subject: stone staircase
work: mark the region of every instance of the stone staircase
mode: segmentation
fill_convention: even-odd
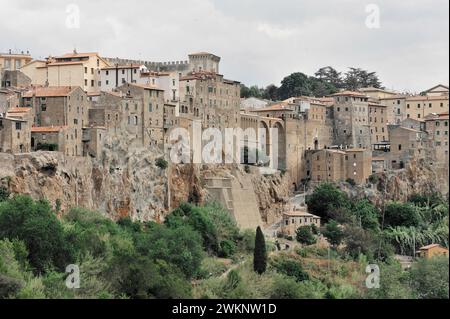
[[[226,177],[209,177],[205,178],[205,187],[208,191],[210,198],[222,204],[231,214],[241,229],[256,229],[256,227],[263,225],[255,192],[250,176],[245,176],[239,173],[235,173],[236,176]]]

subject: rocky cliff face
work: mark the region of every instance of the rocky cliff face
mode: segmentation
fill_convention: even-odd
[[[47,199],[54,205],[60,200],[62,212],[76,206],[99,211],[113,219],[128,216],[140,220],[159,220],[167,209],[167,177],[165,171],[155,167],[155,160],[163,154],[156,149],[146,149],[129,146],[117,140],[108,140],[105,145],[101,160],[82,158],[66,157],[60,153],[50,152],[40,152],[16,155],[0,154],[0,175],[1,183],[9,189],[11,193],[25,194],[37,199]]]
[[[349,187],[347,183],[340,184],[341,188],[349,194],[353,198],[368,198],[374,203],[381,206],[384,198],[385,201],[398,201],[403,202],[407,200],[409,196],[419,193],[433,193],[438,192],[447,195],[449,190],[448,177],[448,169],[431,167],[425,163],[414,161],[409,164],[405,169],[396,171],[386,172],[378,175],[378,182],[371,187],[362,186],[354,187]]]

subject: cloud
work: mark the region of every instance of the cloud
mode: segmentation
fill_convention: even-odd
[[[157,61],[186,60],[188,53],[195,51],[210,51],[222,57],[221,71],[226,77],[242,81],[247,84],[267,85],[271,83],[279,84],[283,77],[293,72],[312,74],[322,66],[331,65],[342,71],[351,66],[356,66],[379,72],[384,84],[390,88],[419,91],[440,82],[449,83],[449,9],[449,2],[445,0],[411,0],[407,2],[400,0],[276,0],[154,0],[150,1],[132,0],[124,1],[54,0],[31,1],[19,0],[0,0],[0,5],[5,12],[0,21],[1,36],[0,51],[11,49],[30,50],[36,58],[59,54],[70,51],[75,47],[80,51],[97,51],[104,56],[125,57]],[[366,5],[376,3],[380,9],[380,29],[369,29],[364,25],[367,17]],[[66,10],[69,4],[76,4],[80,10],[80,29],[66,28],[67,15]]]

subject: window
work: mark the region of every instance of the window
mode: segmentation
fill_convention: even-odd
[[[109,75],[109,71],[107,69],[106,73],[107,77]]]
[[[88,68],[87,67],[83,68],[85,69],[85,74],[89,73],[88,72]]]
[[[91,80],[91,87],[94,87],[95,83],[95,81],[93,80]]]
[[[77,125],[78,123],[78,119],[74,119],[74,125]]]
[[[106,85],[109,85],[109,80],[106,80]]]
[[[401,151],[402,150],[402,146],[400,143],[398,146],[398,150]]]
[[[89,85],[88,84],[88,80],[86,78],[85,80],[85,86]]]
[[[20,122],[16,122],[15,125],[16,130],[21,130],[22,128],[22,123]]]
[[[94,68],[91,68],[91,73],[93,76],[94,72]]]

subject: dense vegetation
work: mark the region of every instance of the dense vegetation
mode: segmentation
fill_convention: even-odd
[[[387,202],[383,211],[367,200],[352,200],[347,195],[334,185],[329,183],[323,183],[316,188],[312,195],[307,198],[307,202],[310,212],[321,217],[325,223],[323,234],[327,237],[330,242],[336,246],[344,242],[347,253],[353,256],[358,256],[361,252],[371,260],[387,258],[394,253],[412,256],[420,247],[430,244],[439,244],[445,247],[449,247],[449,216],[448,203],[438,194],[418,194],[411,196],[407,203],[393,202]]]
[[[341,89],[352,90],[356,90],[368,87],[383,88],[376,72],[371,72],[358,68],[351,68],[344,74],[329,66],[319,69],[314,76],[309,76],[299,72],[291,74],[283,79],[280,88],[272,84],[263,89],[256,86],[248,87],[244,85],[241,86],[241,97],[245,98],[252,97],[261,98],[274,101],[287,99],[291,97],[300,96],[312,96],[321,97],[336,93]]]
[[[134,222],[128,218],[114,222],[97,213],[81,209],[72,209],[59,218],[55,216],[59,207],[52,208],[47,201],[35,201],[25,196],[10,197],[5,190],[0,200],[0,298],[286,298],[448,298],[448,258],[422,260],[405,272],[392,257],[394,252],[407,252],[413,249],[409,240],[408,231],[414,232],[417,246],[430,243],[431,238],[448,247],[448,208],[439,196],[416,195],[407,204],[391,203],[386,204],[384,223],[381,212],[368,201],[352,201],[333,185],[322,184],[308,200],[315,213],[327,219],[322,230],[315,227],[303,228],[296,233],[303,245],[287,252],[276,251],[274,243],[264,240],[261,230],[240,232],[235,223],[224,209],[214,204],[199,207],[189,204],[182,204],[169,215],[163,224]],[[365,287],[366,265],[374,262],[381,266],[381,289],[369,290]],[[80,289],[66,288],[66,267],[72,263],[80,267]],[[314,244],[319,234],[325,235],[333,245],[331,251]],[[405,227],[409,230],[402,236],[396,236],[397,232],[401,233]],[[409,225],[404,226],[405,216]]]

